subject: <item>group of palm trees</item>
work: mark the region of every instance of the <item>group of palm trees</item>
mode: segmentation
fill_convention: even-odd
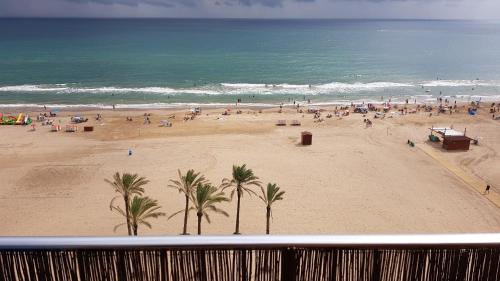
[[[273,203],[283,199],[284,193],[276,183],[268,183],[265,189],[257,177],[245,164],[241,166],[233,165],[232,178],[225,178],[219,186],[212,185],[202,174],[191,169],[184,174],[179,170],[177,180],[170,180],[168,187],[178,190],[185,198],[185,208],[170,215],[168,219],[184,212],[182,235],[187,235],[188,216],[191,211],[196,212],[197,220],[197,234],[201,235],[201,225],[203,217],[210,223],[210,212],[221,214],[228,217],[228,213],[217,207],[218,203],[231,201],[235,193],[237,197],[235,234],[240,234],[240,220],[241,198],[244,193],[257,196],[266,204],[266,234],[270,234],[270,220]],[[149,183],[147,179],[136,174],[123,173],[121,176],[118,172],[113,175],[113,180],[106,180],[119,195],[112,199],[110,205],[111,210],[117,212],[125,218],[125,222],[115,226],[114,231],[121,226],[127,225],[128,235],[137,236],[138,226],[142,224],[151,228],[151,224],[147,221],[151,218],[156,218],[167,215],[159,211],[160,207],[157,201],[143,195],[145,185]],[[123,197],[124,209],[115,204],[116,199]],[[229,199],[225,193],[225,189],[231,189]],[[258,195],[253,188],[260,188],[262,194]]]

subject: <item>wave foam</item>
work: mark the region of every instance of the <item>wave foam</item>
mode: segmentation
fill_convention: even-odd
[[[204,95],[281,95],[279,94],[314,95],[349,94],[354,93],[377,91],[388,89],[392,89],[396,91],[401,91],[412,88],[414,90],[422,86],[427,87],[470,87],[481,86],[500,87],[500,81],[457,80],[438,80],[432,81],[400,83],[396,82],[369,82],[365,83],[357,82],[353,83],[335,82],[323,84],[310,85],[304,84],[290,84],[286,83],[280,84],[225,83],[216,84],[212,84],[189,88],[149,87],[118,87],[114,86],[98,87],[84,87],[76,84],[24,85],[0,86],[0,92],[27,92],[63,94],[132,94],[136,93],[164,95],[179,95],[183,94]]]
[[[488,82],[477,80],[436,80],[434,81],[424,81],[421,85],[425,87],[465,87],[484,86],[500,86],[500,84],[492,82]]]
[[[332,82],[334,83],[323,84],[316,87],[323,89],[342,91],[365,90],[374,90],[382,88],[393,88],[408,87],[412,87],[415,85],[405,83],[387,82],[382,82],[360,83],[348,83]]]
[[[260,87],[264,87],[267,85],[265,84],[261,84],[243,83],[221,83],[220,85],[225,87],[238,88],[251,88]]]
[[[115,109],[158,109],[181,108],[189,108],[201,106],[211,108],[235,108],[234,103],[146,103],[142,104],[115,104]],[[53,104],[17,103],[15,104],[0,104],[0,108],[41,108],[45,106],[52,109],[77,109],[81,108],[86,109],[92,109],[96,108],[103,109],[111,109],[114,107],[112,105],[100,104]],[[242,108],[255,107],[277,107],[277,104],[261,103],[247,103],[237,106]]]
[[[56,87],[52,86],[44,85],[16,85],[14,86],[6,86],[0,87],[0,91],[5,92],[42,92],[46,91],[50,92],[57,91],[61,91],[67,89],[67,87]],[[54,85],[58,86],[59,84]]]
[[[28,85],[6,86],[0,87],[0,92],[42,92],[65,93],[91,93],[95,94],[114,93],[140,93],[163,94],[172,95],[186,93],[186,94],[215,95],[220,94],[219,92],[200,89],[176,89],[165,87],[154,87],[132,88],[106,87],[92,88],[62,87],[63,84],[56,84],[56,86],[61,85],[60,87],[55,87],[47,85]]]

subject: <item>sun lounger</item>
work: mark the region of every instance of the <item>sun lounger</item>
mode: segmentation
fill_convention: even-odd
[[[67,132],[77,132],[77,126],[73,125],[66,125],[65,130]]]
[[[286,120],[278,120],[277,124],[275,125],[280,126],[286,126]]]
[[[60,129],[60,125],[51,125],[51,130],[52,132],[56,132],[60,131],[61,127]]]
[[[291,126],[301,126],[301,122],[297,120],[292,120],[291,122]]]

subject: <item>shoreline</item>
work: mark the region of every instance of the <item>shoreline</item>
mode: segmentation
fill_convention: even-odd
[[[215,109],[224,109],[228,108],[237,109],[273,109],[281,107],[295,110],[298,104],[302,108],[312,107],[325,108],[339,106],[364,105],[372,104],[376,106],[381,106],[388,102],[374,101],[356,101],[334,102],[306,102],[302,101],[295,104],[291,103],[237,103],[216,103],[212,104],[200,103],[164,104],[156,106],[152,104],[144,104],[144,107],[139,104],[115,104],[115,108],[111,105],[93,105],[78,104],[74,105],[66,104],[45,104],[48,110],[44,110],[44,104],[11,104],[13,105],[0,104],[0,112],[18,112],[22,111],[29,112],[43,112],[53,110],[67,112],[82,112],[103,110],[104,111],[128,111],[151,110],[164,110],[168,111],[185,110],[189,110],[195,107],[199,107],[210,110]],[[391,105],[414,107],[427,105],[434,106],[439,106],[438,101],[418,102],[392,101]],[[481,101],[482,107],[488,106],[492,103],[500,103],[500,99],[489,101]],[[457,101],[457,106],[465,106],[470,105],[472,101],[469,102]]]

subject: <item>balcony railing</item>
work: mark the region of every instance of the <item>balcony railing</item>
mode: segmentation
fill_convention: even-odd
[[[459,234],[455,235],[356,235],[334,236],[178,236],[154,237],[0,237],[0,280],[91,280],[203,280],[316,280],[369,281],[388,280],[393,281],[433,280],[500,281],[500,234]]]

